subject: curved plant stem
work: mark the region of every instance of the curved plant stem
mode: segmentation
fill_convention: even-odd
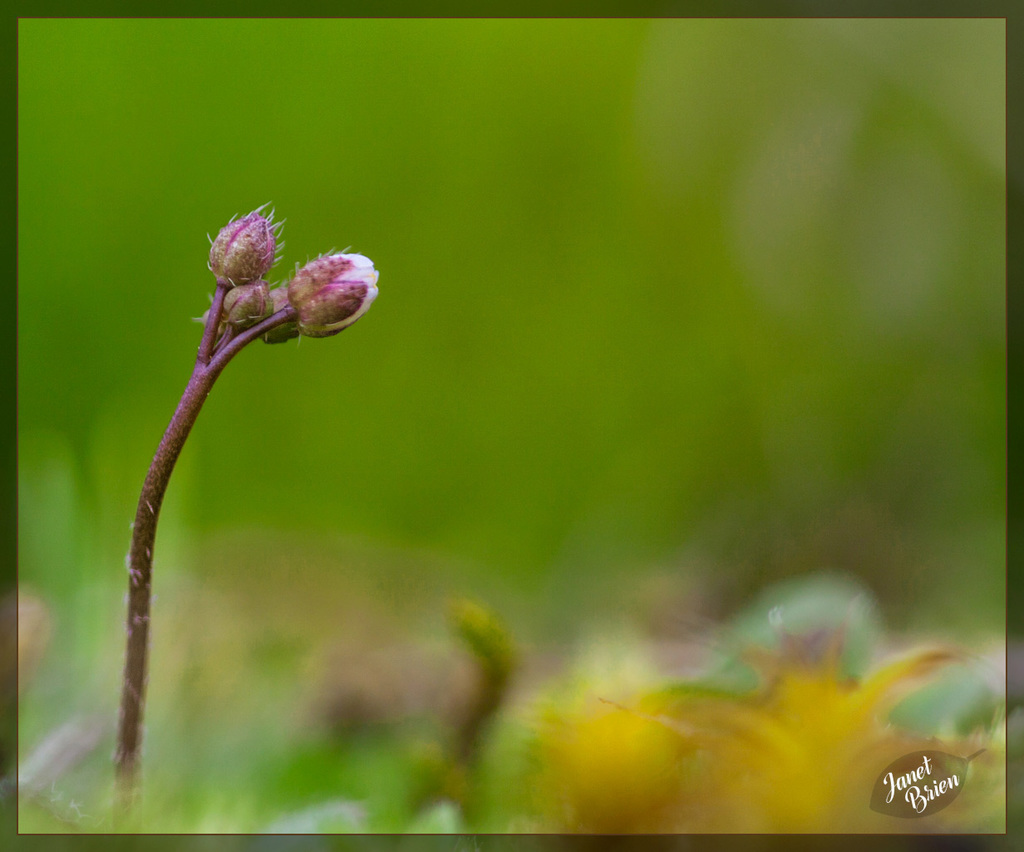
[[[127,643],[115,756],[118,803],[121,814],[129,813],[138,794],[139,759],[142,737],[143,707],[146,688],[153,548],[160,508],[174,466],[194,423],[217,377],[230,360],[246,345],[276,326],[295,319],[295,310],[288,306],[257,325],[233,337],[216,354],[212,352],[215,334],[218,327],[226,287],[218,284],[192,375],[157,450],[145,480],[139,500],[127,564],[129,576]]]

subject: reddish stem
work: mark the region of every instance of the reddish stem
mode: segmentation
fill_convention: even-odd
[[[287,306],[262,322],[230,339],[218,352],[212,353],[214,337],[219,324],[226,287],[218,283],[193,372],[174,414],[159,445],[145,480],[139,500],[128,559],[129,585],[127,627],[127,643],[115,756],[115,765],[120,811],[125,814],[129,813],[138,795],[143,712],[147,673],[153,550],[159,513],[170,477],[181,450],[215,381],[228,362],[246,345],[276,326],[295,319],[294,308]]]

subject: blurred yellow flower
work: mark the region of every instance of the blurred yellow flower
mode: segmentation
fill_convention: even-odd
[[[593,699],[585,709],[560,710],[551,706],[542,719],[537,742],[540,805],[553,829],[593,833],[785,832],[885,832],[972,829],[969,808],[951,806],[927,825],[874,812],[869,807],[872,789],[882,769],[899,756],[936,743],[896,729],[886,721],[895,703],[960,655],[943,648],[921,648],[879,667],[861,679],[842,677],[839,664],[839,633],[830,640],[784,636],[780,652],[757,651],[754,662],[762,677],[760,688],[742,694],[684,685],[643,694],[628,708]],[[945,743],[946,751],[975,752],[978,743]],[[995,756],[988,763],[998,774],[1002,762]]]

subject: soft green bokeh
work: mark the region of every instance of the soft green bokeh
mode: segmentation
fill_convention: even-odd
[[[495,605],[517,634],[540,641],[634,618],[644,625],[680,600],[698,600],[707,619],[731,614],[770,581],[826,570],[853,575],[876,595],[886,625],[971,641],[1001,635],[1004,615],[1004,32],[1004,20],[22,20],[19,24],[19,344],[20,581],[52,609],[50,652],[22,709],[22,743],[33,743],[70,711],[112,713],[120,671],[122,564],[142,477],[190,371],[211,286],[205,234],[268,200],[287,221],[278,281],[310,255],[351,246],[376,261],[381,295],[368,315],[340,337],[245,350],[218,381],[172,479],[157,541],[154,668],[149,752],[164,756],[161,770],[206,803],[191,759],[206,760],[212,787],[254,730],[271,734],[315,643],[443,631],[443,596],[468,590]],[[168,706],[159,682],[183,702],[232,634],[276,693],[262,713],[254,696],[237,739],[188,727],[245,683],[207,685],[191,710]],[[197,810],[183,830],[230,830],[232,816],[207,824]],[[284,769],[289,743],[271,742],[263,759]],[[223,753],[176,754],[177,735]],[[237,823],[258,831],[258,795]],[[448,825],[442,808],[415,825]],[[383,767],[405,759],[367,751]]]

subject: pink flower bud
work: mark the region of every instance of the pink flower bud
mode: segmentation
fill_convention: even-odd
[[[224,312],[224,321],[240,330],[251,327],[272,314],[273,306],[267,282],[260,279],[247,284],[236,286],[225,294],[223,306]]]
[[[277,228],[272,221],[272,214],[268,219],[260,214],[261,207],[239,220],[233,221],[221,229],[216,239],[212,242],[209,259],[209,267],[219,281],[232,286],[246,283],[262,278],[273,266],[277,244]]]
[[[378,273],[369,259],[359,254],[335,254],[317,258],[300,269],[288,286],[288,300],[297,312],[298,328],[301,334],[311,337],[328,337],[338,333],[355,322],[367,311],[377,295]]]

